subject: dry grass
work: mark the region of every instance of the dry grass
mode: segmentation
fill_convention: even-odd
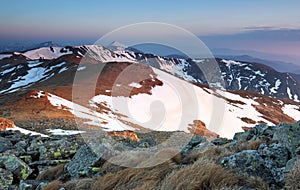
[[[137,167],[144,167],[142,168],[128,168],[120,171],[114,174],[109,173],[102,177],[98,177],[95,182],[91,187],[92,190],[99,190],[122,189],[151,189],[155,188],[160,181],[169,173],[176,168],[177,164],[180,159],[177,152],[173,150],[167,150],[160,152],[140,163]],[[157,163],[163,162],[161,161],[165,161],[161,164],[157,165]],[[170,157],[172,159],[165,159]],[[153,167],[147,167],[153,165]]]
[[[94,180],[89,178],[84,178],[82,179],[72,180],[64,184],[63,187],[66,190],[90,190],[92,183],[93,185]]]
[[[42,172],[38,175],[36,179],[39,180],[47,180],[52,181],[58,179],[64,172],[64,168],[65,164],[61,164],[56,166],[55,166],[48,169]]]
[[[202,162],[195,162],[194,164],[183,168],[177,171],[174,171],[165,178],[161,185],[161,189],[167,189],[178,190],[183,189],[187,190],[210,189],[219,189],[223,187],[229,186],[233,186],[238,184],[239,180],[237,177],[228,171],[226,171],[220,166],[213,163],[207,163],[203,164]]]
[[[178,189],[192,190],[201,189],[205,190],[216,189],[220,189],[227,190],[225,189],[236,190],[241,189],[244,187],[250,188],[257,189],[269,190],[268,184],[261,179],[257,177],[253,177],[246,174],[237,173],[231,170],[226,169],[216,164],[211,162],[211,160],[202,157],[197,160],[194,164],[183,167],[178,170],[174,170],[160,183],[160,187],[158,189]]]
[[[194,151],[189,154],[183,159],[183,163],[184,163],[188,164],[193,163],[200,159],[205,159],[210,161],[211,163],[214,162],[218,161],[221,158],[232,154],[234,153],[230,151],[226,148],[219,146],[211,146],[213,147],[209,147],[204,151]]]
[[[181,155],[178,150],[172,149],[165,149],[155,154],[154,156],[150,157],[146,160],[145,160],[136,166],[140,168],[151,167],[156,166],[160,164],[180,164],[181,162]]]
[[[130,167],[135,167],[146,159],[148,159],[151,155],[151,153],[144,151],[146,152],[140,151],[126,151],[119,155],[111,158],[106,162],[104,164],[101,168],[100,171],[100,173],[106,174],[107,173],[115,173],[126,168],[123,166]]]
[[[62,186],[63,185],[61,181],[56,180],[54,181],[53,181],[43,188],[42,190],[59,190]]]
[[[241,141],[237,143],[237,146],[236,151],[239,152],[243,151],[244,150],[257,150],[261,144],[267,143],[266,142],[266,141],[259,139],[258,140],[248,141]]]
[[[288,173],[286,174],[285,179],[285,189],[292,190],[296,190],[300,189],[300,160],[298,160],[295,165],[293,169],[294,170],[292,170]]]

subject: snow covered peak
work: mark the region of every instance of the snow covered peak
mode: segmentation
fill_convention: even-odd
[[[33,60],[40,59],[55,59],[63,55],[70,54],[74,53],[73,52],[68,50],[68,49],[60,47],[41,47],[43,48],[33,49],[35,50],[26,51],[23,55],[28,58]]]
[[[107,48],[113,51],[124,51],[127,47],[127,46],[119,42],[115,41],[113,42],[107,46]]]

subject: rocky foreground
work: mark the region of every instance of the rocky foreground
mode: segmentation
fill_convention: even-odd
[[[149,150],[167,139],[172,135],[189,135],[182,132],[154,132],[130,134],[125,137],[118,133],[113,134],[117,135],[103,138],[97,138],[97,154],[80,135],[66,136],[54,136],[46,137],[25,135],[17,131],[0,131],[0,189],[44,190],[55,189],[64,189],[68,190],[79,189],[189,189],[291,189],[300,189],[300,160],[300,122],[293,124],[282,124],[275,126],[258,125],[254,128],[245,132],[236,134],[232,140],[218,138],[209,142],[204,136],[193,136],[180,152],[168,148],[154,154],[149,151],[145,152],[141,150]],[[123,162],[119,165],[105,160],[104,155],[113,154],[124,147],[131,151],[117,156]],[[121,166],[128,161],[133,167]]]

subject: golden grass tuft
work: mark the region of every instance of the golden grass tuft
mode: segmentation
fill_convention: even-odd
[[[208,160],[212,163],[213,162],[217,162],[220,158],[234,154],[233,152],[229,151],[229,149],[219,146],[211,146],[213,147],[209,147],[204,151],[199,151],[197,150],[190,153],[183,159],[183,163],[190,164],[195,162],[199,159],[204,159]]]
[[[244,150],[257,150],[261,144],[267,143],[266,142],[266,141],[259,139],[258,140],[246,141],[241,141],[237,143],[237,147],[236,150],[238,152],[240,152]]]
[[[47,180],[52,181],[58,179],[64,172],[64,168],[65,164],[59,164],[59,165],[52,167],[42,172],[38,175],[36,179],[39,180]]]
[[[180,161],[177,154],[174,156],[175,151],[167,150],[158,153],[137,165],[138,168],[127,168],[117,172],[113,174],[109,173],[102,177],[98,177],[95,181],[91,187],[92,190],[99,190],[122,189],[150,189],[155,188],[160,181],[169,173],[176,167],[178,161]],[[161,163],[161,161],[165,161],[161,164],[157,165],[157,163]],[[172,159],[165,159],[169,157]],[[152,166],[154,167],[147,167]]]
[[[177,171],[176,170],[169,174],[163,181],[161,185],[161,189],[168,189],[177,190],[184,189],[188,190],[209,189],[219,189],[223,187],[229,186],[233,186],[238,184],[239,180],[236,176],[228,171],[224,170],[221,166],[211,163],[195,162],[194,164],[183,168]]]
[[[150,157],[146,160],[143,161],[137,165],[137,167],[142,168],[147,167],[151,167],[156,166],[160,164],[174,165],[182,163],[181,162],[181,156],[180,152],[174,149],[165,149],[158,152],[154,155],[155,156]]]
[[[46,186],[41,190],[58,190],[62,187],[63,183],[61,181],[57,180],[51,182]]]
[[[104,163],[100,170],[100,173],[106,174],[107,173],[115,173],[127,167],[135,167],[146,159],[148,159],[151,155],[152,154],[148,152],[138,151],[126,151],[119,155],[111,158]]]
[[[300,160],[298,160],[295,164],[294,168],[289,172],[285,175],[285,189],[290,190],[296,190],[300,189]]]

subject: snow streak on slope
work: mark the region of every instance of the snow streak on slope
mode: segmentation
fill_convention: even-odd
[[[131,57],[128,53],[124,51],[120,51],[114,52],[101,46],[93,45],[86,45],[84,46],[79,46],[75,47],[78,48],[78,52],[77,53],[83,57],[88,57],[93,59],[99,62],[136,62],[136,60]]]
[[[111,112],[101,113],[94,111],[85,107],[72,102],[52,94],[47,93],[47,97],[51,104],[59,109],[62,109],[70,112],[76,116],[78,118],[80,118],[86,120],[84,123],[87,124],[101,127],[105,130],[109,131],[128,130],[133,130],[135,129],[127,125],[123,124],[118,121],[119,116],[115,115]]]
[[[188,62],[184,59],[179,59],[179,62],[177,63],[174,62],[174,60],[166,60],[165,58],[159,57],[158,57],[160,69],[165,71],[175,76],[177,76],[184,79],[185,80],[193,82],[201,82],[201,80],[196,80],[195,78],[188,74],[186,70],[190,66]]]
[[[12,128],[7,128],[8,131],[19,131],[24,134],[39,135],[41,135],[43,137],[47,137],[49,136],[39,133],[28,130],[15,126]]]
[[[283,112],[293,118],[296,118],[298,121],[300,118],[300,110],[298,106],[294,105],[288,105],[290,104],[286,105],[283,107]]]
[[[0,54],[0,60],[5,58],[9,58],[13,55],[11,54]]]
[[[66,135],[75,135],[85,133],[85,131],[70,130],[56,129],[47,129],[47,132],[51,133],[53,135],[57,135],[61,136]]]
[[[48,129],[47,132],[50,133],[52,134],[50,135],[58,135],[62,136],[64,135],[66,136],[71,135],[75,135],[85,133],[85,131],[66,130],[58,129]],[[22,133],[27,135],[28,134],[35,136],[39,136],[39,135],[43,137],[47,137],[49,136],[41,133],[40,133],[28,130],[15,126],[12,128],[8,128],[5,130],[10,131],[20,131]]]
[[[60,68],[61,69],[57,72],[60,73],[66,69],[63,67],[66,63],[67,62],[62,62],[56,65],[53,65],[48,68],[43,66],[43,62],[37,61],[39,60],[35,60],[33,61],[29,61],[24,64],[19,64],[21,65],[14,66],[1,72],[0,71],[0,76],[8,75],[9,76],[15,76],[14,78],[7,81],[5,86],[8,87],[0,91],[0,93],[14,92],[20,89],[21,88],[27,87],[40,81],[42,81],[50,78],[54,75],[53,71]],[[22,71],[23,72],[17,72],[24,68],[26,67],[28,67],[27,68],[26,72]],[[8,84],[10,84],[10,86],[7,85]],[[7,78],[9,77],[4,77]],[[1,77],[0,80],[1,82]]]

